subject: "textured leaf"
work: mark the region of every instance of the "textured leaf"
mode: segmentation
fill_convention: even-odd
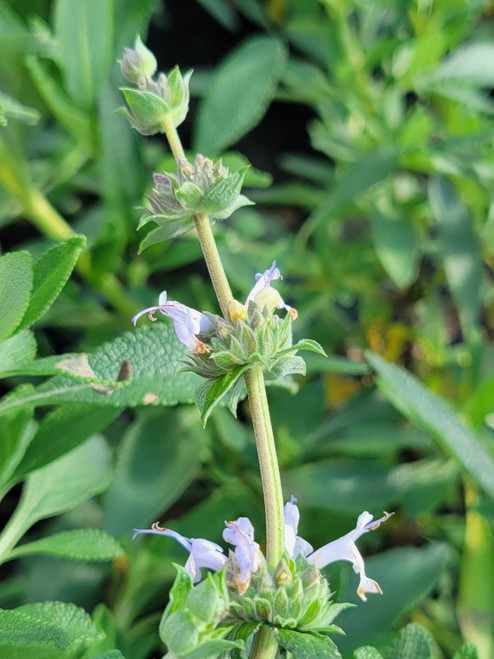
[[[321,634],[311,633],[303,633],[287,629],[279,629],[275,634],[276,639],[282,647],[292,653],[294,659],[313,659],[316,657],[319,659],[339,659],[341,656],[334,642],[327,636]]]
[[[105,498],[105,528],[114,535],[126,534],[135,526],[142,528],[155,521],[175,502],[188,486],[196,474],[203,458],[202,449],[206,436],[198,424],[197,410],[170,410],[154,409],[145,412],[126,432],[119,447],[114,478]]]
[[[0,405],[0,412],[5,412],[26,404],[35,406],[67,402],[77,402],[119,407],[142,405],[174,405],[180,402],[193,402],[193,394],[199,378],[195,374],[179,372],[183,367],[182,361],[188,354],[186,347],[177,340],[172,324],[164,322],[157,322],[125,333],[114,341],[104,344],[89,356],[89,365],[96,375],[105,380],[115,380],[123,360],[128,359],[132,374],[129,384],[106,395],[95,392],[91,384],[79,383],[68,377],[59,376],[52,379],[36,388],[20,388],[5,398]]]
[[[277,38],[266,36],[257,36],[240,45],[220,66],[215,73],[209,89],[201,105],[198,116],[195,143],[195,150],[209,156],[219,153],[237,141],[257,125],[265,113],[273,97],[284,68],[286,57],[284,46]]]
[[[22,330],[17,332],[0,344],[0,373],[3,377],[7,374],[18,369],[22,369],[22,365],[31,361],[35,358],[36,352],[36,341],[32,333],[28,330]]]
[[[65,85],[78,105],[87,109],[93,105],[106,80],[112,59],[113,31],[113,0],[86,0],[82,3],[78,0],[58,0],[55,6],[55,31],[60,50],[60,61],[63,67]]]
[[[383,590],[384,596],[370,595],[368,604],[362,604],[356,594],[358,580],[350,566],[345,572],[347,576],[345,586],[339,594],[337,599],[357,603],[358,607],[341,613],[338,620],[347,635],[338,639],[339,648],[344,653],[364,644],[372,644],[374,638],[390,629],[394,621],[428,593],[441,576],[447,565],[450,558],[450,549],[445,545],[437,543],[418,548],[402,548],[391,550],[365,560],[366,575],[377,581]]]
[[[479,659],[479,654],[477,649],[472,643],[467,643],[460,648],[454,655],[453,659]]]
[[[459,198],[452,184],[442,178],[434,178],[429,185],[429,198],[434,215],[438,223],[439,230],[440,246],[442,253],[446,277],[458,310],[463,330],[466,334],[474,328],[478,321],[478,314],[480,302],[481,268],[482,261],[480,249],[469,212]]]
[[[61,602],[43,602],[25,605],[13,610],[0,610],[0,650],[5,657],[22,657],[46,659],[76,659],[82,656],[88,645],[100,639],[103,634],[96,629],[87,613],[82,609],[72,604]]]
[[[0,319],[0,342],[10,336],[18,326],[28,306],[32,287],[32,270],[31,255],[26,251],[4,254],[0,259],[0,306],[1,310]]]
[[[411,623],[399,631],[397,638],[386,648],[386,659],[414,659],[419,656],[422,659],[430,659],[433,655],[433,646],[431,634],[416,623]]]
[[[9,485],[7,485],[12,479],[12,475],[23,458],[28,446],[36,432],[36,424],[32,419],[32,409],[25,407],[12,414],[0,417],[0,492]]]
[[[251,365],[245,364],[232,369],[221,376],[204,382],[197,388],[195,397],[196,403],[201,413],[203,424],[205,426],[211,413],[216,406],[233,388],[240,377]]]
[[[412,422],[422,427],[434,436],[443,448],[458,459],[460,464],[490,496],[494,496],[494,460],[473,432],[464,425],[452,409],[438,396],[430,391],[413,375],[386,361],[374,353],[367,351],[366,358],[377,374],[377,384],[387,398]]]
[[[33,265],[33,288],[30,303],[21,323],[21,327],[28,327],[41,318],[54,301],[62,289],[70,275],[76,263],[78,257],[85,245],[86,240],[84,236],[75,236],[53,247],[43,254]]]
[[[353,655],[353,659],[383,659],[382,655],[376,648],[369,646],[364,646],[354,651]]]
[[[36,541],[24,544],[16,548],[11,554],[11,558],[25,555],[42,554],[61,557],[72,560],[88,562],[110,561],[122,555],[124,551],[117,541],[110,535],[104,531],[97,529],[77,529],[48,536]]]

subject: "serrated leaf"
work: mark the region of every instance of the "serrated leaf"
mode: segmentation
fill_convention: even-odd
[[[36,352],[36,341],[32,333],[28,330],[20,330],[4,341],[0,345],[0,375],[5,376],[5,375],[22,368],[22,365],[30,362],[35,358]]]
[[[297,631],[285,629],[280,629],[274,632],[275,637],[279,644],[293,654],[294,659],[313,659],[316,657],[319,659],[341,659],[341,656],[334,642],[328,637],[321,634],[313,633],[302,633]]]
[[[27,479],[18,505],[3,532],[4,543],[12,547],[35,522],[71,509],[103,490],[109,485],[110,473],[110,454],[105,441],[100,437],[94,437],[55,462],[31,474]],[[9,539],[8,544],[5,538]]]
[[[48,250],[33,265],[33,288],[30,303],[20,325],[21,329],[31,325],[41,318],[52,304],[64,286],[74,267],[78,257],[87,242],[84,236],[74,236]]]
[[[103,380],[115,381],[123,360],[127,359],[132,370],[132,380],[125,386],[108,395],[96,393],[91,384],[79,383],[68,377],[58,376],[35,388],[23,387],[15,390],[0,403],[0,414],[27,404],[36,406],[67,402],[74,402],[121,407],[145,405],[171,405],[193,401],[193,394],[199,378],[194,374],[181,372],[183,359],[188,355],[187,349],[177,338],[172,325],[165,322],[158,322],[125,333],[113,341],[104,344],[89,356],[89,364],[94,373]]]
[[[215,407],[227,394],[234,386],[243,373],[252,366],[249,364],[244,364],[230,370],[224,375],[214,379],[208,380],[199,385],[196,391],[195,398],[196,403],[201,413],[203,424],[205,426],[210,415]]]
[[[44,602],[24,605],[13,610],[0,610],[0,649],[4,657],[23,657],[45,659],[78,659],[90,644],[102,638],[102,633],[96,629],[89,616],[84,610],[72,604],[61,602]]]
[[[124,551],[118,542],[109,534],[99,529],[76,529],[45,537],[39,540],[21,545],[11,552],[10,558],[16,558],[20,556],[38,554],[56,556],[76,561],[91,562],[110,561],[122,555]]]
[[[209,89],[200,107],[197,122],[195,142],[195,151],[211,156],[219,153],[237,141],[254,127],[264,115],[274,95],[285,65],[286,53],[284,46],[277,38],[269,36],[257,36],[240,45],[220,66],[215,73]]]
[[[402,659],[418,657],[422,659],[430,659],[433,655],[433,649],[432,638],[429,632],[416,623],[411,623],[399,631],[397,638],[386,648],[386,659]]]
[[[385,396],[412,422],[422,427],[432,435],[446,451],[456,457],[461,465],[489,495],[494,497],[494,460],[473,432],[464,425],[449,405],[438,396],[430,391],[413,375],[393,364],[386,361],[375,353],[367,351],[365,357],[377,374],[377,384]]]
[[[32,271],[31,254],[26,251],[4,254],[0,259],[0,306],[1,310],[0,319],[0,341],[5,340],[16,330],[29,304],[33,275]]]
[[[60,62],[62,66],[65,85],[76,104],[85,109],[92,108],[106,80],[112,60],[113,36],[113,3],[109,0],[86,0],[82,3],[77,0],[58,0],[55,6],[55,33],[60,51]]]

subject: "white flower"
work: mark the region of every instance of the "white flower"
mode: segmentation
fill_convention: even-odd
[[[255,274],[256,283],[249,293],[246,300],[245,307],[252,301],[258,306],[262,308],[266,306],[271,309],[277,308],[286,310],[291,315],[293,320],[297,319],[298,313],[296,310],[285,303],[278,291],[271,286],[271,281],[275,280],[282,279],[282,275],[276,265],[274,260],[271,267],[263,272]]]
[[[367,601],[366,593],[377,593],[382,594],[382,590],[377,582],[367,577],[363,558],[355,544],[361,535],[377,528],[390,517],[392,513],[385,513],[380,519],[373,521],[373,516],[365,510],[358,518],[356,527],[352,531],[314,551],[310,544],[296,535],[300,516],[298,508],[295,504],[296,500],[293,496],[291,501],[285,505],[285,547],[290,556],[294,558],[299,554],[305,556],[308,562],[320,569],[333,562],[343,560],[351,562],[356,573],[360,575],[360,579],[357,594],[363,601]]]
[[[252,574],[258,571],[260,564],[260,547],[254,540],[254,529],[252,524],[248,518],[244,517],[240,517],[235,522],[225,522],[226,528],[223,532],[223,536],[224,540],[235,546],[235,554],[239,568],[239,572],[236,576],[236,583],[240,594],[243,594],[248,588],[250,584]]]
[[[154,523],[151,529],[135,529],[133,539],[139,534],[148,534],[163,535],[171,537],[177,540],[186,549],[190,552],[189,557],[185,565],[185,569],[191,576],[196,584],[201,578],[201,568],[208,568],[214,571],[218,571],[225,565],[227,558],[223,553],[223,549],[214,542],[204,539],[189,539],[170,529],[161,528],[158,523]]]
[[[151,321],[155,321],[154,312],[159,311],[163,314],[172,318],[174,324],[174,328],[178,338],[184,344],[194,353],[204,353],[209,351],[205,344],[197,338],[197,334],[210,332],[213,328],[213,325],[204,314],[177,301],[167,300],[167,291],[162,291],[159,297],[159,305],[147,308],[135,315],[132,319],[133,324],[136,325],[138,318],[146,313]]]

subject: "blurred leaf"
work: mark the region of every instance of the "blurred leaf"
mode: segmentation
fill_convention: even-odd
[[[94,407],[84,404],[71,404],[59,407],[44,417],[23,458],[12,478],[16,481],[21,480],[29,473],[53,462],[78,446],[91,436],[107,427],[120,413],[120,408]]]
[[[383,659],[382,654],[375,648],[368,646],[364,646],[354,651],[353,655],[353,659]]]
[[[454,654],[453,659],[479,659],[479,655],[477,649],[473,644],[468,643],[464,645]]]
[[[78,659],[84,654],[90,643],[96,641],[101,634],[95,627],[87,613],[82,609],[72,604],[61,602],[42,602],[22,606],[12,610],[0,610],[0,650],[4,657],[24,659]]]
[[[367,351],[366,358],[377,374],[377,384],[385,396],[412,422],[422,427],[433,435],[444,449],[458,459],[460,464],[490,496],[494,496],[494,460],[479,440],[460,420],[451,408],[440,398],[429,390],[413,375],[386,361],[374,353]]]
[[[94,437],[55,462],[31,474],[27,479],[18,505],[1,536],[5,545],[14,545],[35,522],[71,509],[104,490],[108,486],[110,477],[110,460],[109,451],[105,441],[100,437]]]
[[[101,654],[93,654],[90,659],[125,659],[124,655],[117,649],[112,649],[114,650],[109,650]]]
[[[114,479],[107,493],[105,503],[105,528],[111,533],[117,536],[129,534],[133,526],[145,527],[162,515],[180,496],[188,486],[198,471],[203,455],[204,433],[197,424],[197,411],[193,414],[171,410],[149,410],[128,428],[119,447]]]
[[[32,125],[36,124],[39,120],[40,114],[36,109],[25,106],[13,98],[4,93],[0,92],[0,108],[1,116],[4,117],[5,125],[7,119],[12,119]]]
[[[57,0],[54,15],[56,37],[60,50],[60,63],[63,69],[65,84],[76,104],[83,108],[88,109],[94,105],[106,80],[112,59],[113,33],[113,0],[86,0],[82,3],[78,0]]]
[[[12,479],[12,475],[21,461],[32,439],[36,432],[36,425],[32,418],[32,408],[26,407],[12,414],[0,417],[0,493]]]
[[[292,654],[294,659],[313,659],[316,657],[319,659],[340,659],[341,656],[335,644],[329,637],[322,634],[314,633],[302,633],[297,631],[286,629],[279,629],[274,631],[275,637],[279,644]]]
[[[76,263],[78,257],[85,245],[86,240],[84,236],[74,236],[46,251],[33,265],[33,286],[30,303],[19,327],[28,327],[41,318],[56,299],[70,275]]]
[[[67,402],[90,403],[97,405],[119,407],[142,405],[174,405],[180,402],[192,402],[198,379],[194,374],[180,372],[182,367],[181,362],[188,354],[184,345],[179,342],[171,325],[159,322],[125,333],[114,341],[101,345],[89,358],[89,365],[97,376],[104,380],[115,380],[123,360],[127,359],[130,364],[132,375],[129,384],[106,395],[93,390],[94,385],[78,382],[71,378],[58,375],[36,388],[20,388],[15,390],[0,403],[0,412],[5,412],[27,404],[36,406]]]
[[[432,209],[439,226],[440,247],[442,252],[446,277],[459,313],[463,331],[467,336],[478,323],[478,313],[480,302],[481,268],[482,260],[477,237],[474,231],[471,218],[468,211],[456,193],[453,185],[443,178],[433,178],[429,185],[429,197]]]
[[[286,54],[284,46],[277,38],[268,36],[257,36],[241,44],[216,70],[209,88],[199,110],[196,127],[195,150],[209,156],[217,154],[236,142],[258,124],[265,113],[273,97],[285,64]]]
[[[483,43],[469,43],[459,48],[447,57],[429,77],[435,79],[460,79],[477,86],[490,88],[494,87],[494,44],[488,42]]]
[[[418,269],[419,241],[411,221],[407,218],[392,217],[376,208],[371,213],[371,224],[373,240],[377,255],[387,273],[398,288],[405,288],[415,281]]]
[[[225,28],[231,31],[237,30],[239,26],[239,19],[237,14],[233,8],[224,0],[198,0],[198,3],[207,11]]]
[[[28,330],[20,330],[4,341],[0,345],[0,375],[22,368],[23,364],[31,362],[35,358],[36,352],[36,341],[33,334]]]
[[[339,594],[338,599],[358,603],[358,607],[349,611],[343,611],[337,620],[347,635],[337,640],[341,651],[346,652],[363,644],[370,643],[380,634],[385,633],[400,616],[428,593],[442,575],[451,553],[446,545],[436,543],[420,548],[404,548],[394,549],[366,559],[366,574],[380,584],[384,596],[375,595],[364,604],[359,601],[355,592],[358,584],[358,580],[352,570],[347,570],[348,578],[344,589]]]
[[[124,553],[123,549],[113,537],[103,530],[86,528],[67,531],[45,537],[41,539],[21,545],[11,552],[10,558],[15,558],[26,555],[41,554],[56,556],[76,561],[89,562],[110,561],[116,559]]]
[[[32,287],[32,272],[31,255],[26,250],[7,254],[0,257],[0,341],[9,337],[18,326],[28,306]]]

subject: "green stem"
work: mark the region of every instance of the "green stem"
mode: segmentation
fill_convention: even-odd
[[[224,317],[228,319],[228,307],[233,297],[221,260],[214,237],[209,219],[206,215],[198,214],[194,217],[194,221],[210,276]]]
[[[183,148],[176,128],[171,122],[168,118],[163,121],[162,125],[174,157],[178,165],[179,160],[183,160],[186,159],[185,153]]]
[[[257,364],[245,374],[246,382],[260,468],[265,508],[266,522],[266,559],[270,568],[275,569],[281,558],[284,547],[284,521],[283,500],[280,475],[264,380],[262,366]]]
[[[275,659],[277,652],[278,644],[270,628],[263,624],[259,629],[256,635],[255,640],[250,659]]]

